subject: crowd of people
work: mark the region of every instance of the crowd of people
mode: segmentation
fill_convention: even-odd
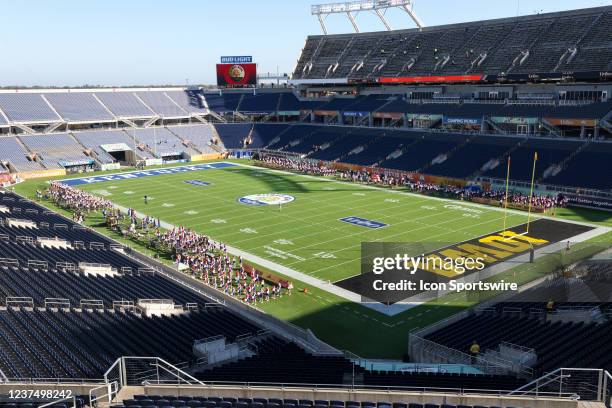
[[[63,207],[90,212],[93,211],[98,211],[104,208],[112,207],[112,203],[105,199],[91,194],[59,182],[52,182],[47,190],[48,197],[57,204]]]
[[[183,227],[177,227],[163,232],[158,228],[153,239],[153,243],[158,249],[171,254],[175,263],[182,269],[187,269],[195,277],[201,280],[206,284],[224,292],[229,295],[250,304],[259,303],[283,296],[284,290],[291,291],[291,286],[285,289],[279,284],[270,284],[264,281],[255,268],[247,268],[240,257],[234,257],[229,254],[226,245],[214,242],[207,236],[198,234]]]
[[[258,159],[270,167],[272,167],[287,170],[303,173],[304,174],[322,176],[334,175],[336,172],[335,170],[324,166],[319,166],[316,164],[308,161],[298,160],[293,160],[285,157],[266,155],[260,155]]]
[[[83,173],[87,173],[94,172],[95,170],[95,166],[92,162],[92,164],[85,164],[67,167],[66,166],[66,171],[68,174]]]
[[[485,190],[478,188],[474,188],[470,186],[464,187],[449,185],[440,185],[431,183],[417,182],[410,182],[405,186],[412,191],[428,194],[441,195],[462,200],[472,200],[476,198],[486,199],[497,203],[501,206],[505,206],[506,196],[506,191],[498,189]],[[547,211],[554,208],[563,206],[567,203],[567,199],[561,194],[553,196],[548,195],[532,194],[531,205],[534,208],[539,208]],[[529,207],[529,194],[525,194],[519,191],[510,190],[508,193],[508,203],[525,207]]]
[[[44,193],[37,190],[36,194],[39,199],[45,196],[62,208],[67,208],[73,211],[73,220],[78,223],[83,223],[86,214],[95,211],[99,211],[106,208],[112,208],[112,203],[109,201],[64,184],[59,182],[52,182],[48,189]]]
[[[497,203],[501,206],[505,205],[506,190],[498,190],[494,189],[486,190],[473,186],[461,186],[446,184],[429,183],[419,180],[415,181],[406,173],[387,171],[372,172],[367,170],[343,169],[336,169],[328,167],[317,162],[270,155],[262,155],[259,159],[268,165],[277,168],[312,175],[333,176],[345,181],[355,182],[405,188],[410,191],[423,194],[440,196],[462,200],[472,200],[478,198],[490,200]],[[546,211],[566,205],[567,200],[562,194],[552,195],[532,194],[531,206]],[[508,191],[508,203],[528,207],[530,201],[529,194],[525,194],[519,191]]]
[[[135,210],[130,208],[124,213],[114,207],[110,201],[61,183],[53,182],[45,193],[37,191],[37,198],[48,198],[58,205],[73,210],[75,221],[82,222],[85,213],[99,211],[105,219],[108,226],[128,236],[140,239],[144,237],[150,238],[148,244],[161,252],[169,254],[179,269],[186,270],[206,284],[224,292],[249,304],[253,304],[280,297],[286,292],[291,292],[292,287],[291,283],[285,288],[279,283],[270,284],[264,281],[256,270],[247,266],[240,257],[231,257],[225,244],[213,242],[208,236],[198,234],[183,227],[162,231],[160,219],[148,216],[139,216]],[[121,228],[127,223],[127,229]]]
[[[520,192],[510,191],[508,195],[508,203],[517,204],[523,206],[529,206],[530,200],[532,207],[543,209],[547,211],[557,207],[562,207],[566,205],[568,201],[562,194],[558,194],[555,196],[533,194],[531,201],[528,194],[524,194]],[[498,201],[500,205],[503,205],[506,195],[505,191],[501,190],[490,190],[479,193],[481,197],[493,200]]]
[[[291,282],[284,286],[278,283],[264,281],[255,268],[247,267],[240,257],[232,257],[224,244],[214,242],[208,237],[182,227],[177,227],[170,230],[162,230],[160,220],[147,216],[139,216],[133,208],[124,213],[115,208],[110,201],[58,182],[53,182],[45,193],[37,191],[38,198],[48,197],[59,206],[73,210],[76,222],[82,222],[84,214],[98,210],[105,218],[109,226],[123,233],[139,239],[147,236],[149,245],[161,252],[169,254],[179,269],[185,270],[208,285],[250,304],[267,301],[281,296],[286,292],[291,293]],[[408,173],[331,168],[315,162],[263,154],[258,159],[270,167],[317,176],[333,176],[345,181],[400,187],[418,193],[467,200],[478,198],[490,200],[503,205],[507,194],[502,190],[484,190],[470,186],[445,185],[425,182],[421,180],[413,180]],[[560,195],[556,196],[536,195],[531,200],[531,206],[547,210],[566,204],[566,199]],[[527,206],[530,200],[529,195],[512,191],[508,196],[508,203]],[[129,225],[126,231],[122,227],[125,223]]]

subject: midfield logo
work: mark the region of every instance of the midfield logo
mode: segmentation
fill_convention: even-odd
[[[254,194],[238,198],[238,203],[255,206],[278,205],[286,204],[291,202],[295,200],[293,196],[282,194],[270,193],[272,194]]]

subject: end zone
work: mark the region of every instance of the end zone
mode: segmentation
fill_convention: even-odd
[[[197,171],[215,169],[219,169],[238,166],[237,164],[226,162],[218,162],[214,163],[191,165],[165,168],[124,172],[105,175],[57,180],[57,181],[70,186],[74,186],[86,184],[92,184],[102,182],[125,180],[132,179],[164,175]]]

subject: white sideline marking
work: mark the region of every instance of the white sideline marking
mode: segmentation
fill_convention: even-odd
[[[244,259],[275,271],[302,282],[361,305],[388,316],[393,316],[403,312],[417,305],[397,303],[390,306],[386,306],[377,302],[361,302],[362,296],[339,287],[328,281],[327,282],[253,254],[227,245],[228,252],[233,255],[240,256]],[[383,190],[374,186],[357,184],[335,180],[327,180],[321,177],[297,174],[280,170],[266,169],[268,171],[294,176],[299,176],[337,184],[344,184],[369,189],[414,197],[424,200],[437,201],[456,205],[455,200],[426,196],[420,194],[394,190]],[[595,229],[571,238],[573,243],[581,242],[596,236],[612,231],[612,228],[587,223],[564,219],[562,222],[591,226]],[[473,203],[461,203],[463,207],[470,207],[477,210],[482,209],[503,212],[504,209]],[[161,220],[161,227],[172,230],[175,226]],[[261,170],[261,168],[240,163],[235,164],[240,167]],[[560,221],[553,217],[541,215],[534,215],[532,219],[543,218]],[[508,210],[508,212],[524,216],[526,213],[516,210]],[[113,203],[115,207],[126,213],[127,208]],[[536,259],[547,254],[536,250]],[[432,206],[421,206],[425,209],[437,209]],[[136,212],[138,218],[144,218],[144,214]],[[395,324],[382,323],[388,327],[395,327]],[[511,261],[520,260],[520,256]],[[232,169],[227,171],[240,172]],[[509,265],[515,267],[516,263]]]

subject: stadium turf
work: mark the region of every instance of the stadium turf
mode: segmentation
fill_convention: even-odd
[[[494,231],[503,229],[504,213],[484,207],[474,207],[458,202],[435,200],[424,196],[406,195],[378,189],[368,189],[360,185],[334,182],[327,179],[282,173],[271,170],[242,167],[227,168],[106,182],[77,186],[82,189],[104,197],[120,205],[132,208],[174,225],[185,226],[232,246],[325,281],[334,282],[359,274],[360,244],[364,241],[426,243],[437,247],[473,238]],[[238,200],[247,195],[277,193],[291,196],[296,199],[288,204],[263,206],[243,204]],[[356,217],[385,224],[384,228],[374,229],[341,221],[345,217]],[[509,226],[524,223],[527,215],[510,213],[506,221]],[[146,195],[149,199],[147,205],[142,198]]]
[[[457,201],[440,201],[423,196],[398,194],[382,189],[372,189],[354,184],[337,183],[328,179],[307,177],[261,169],[237,167],[99,183],[80,187],[124,206],[131,207],[176,225],[184,225],[274,262],[322,279],[339,280],[359,273],[359,243],[367,240],[459,242],[503,228],[503,212],[482,206],[473,206]],[[400,358],[406,353],[409,331],[426,326],[495,295],[492,291],[483,296],[449,295],[394,316],[386,316],[318,288],[296,281],[296,291],[290,296],[256,306],[277,317],[312,331],[320,338],[339,348],[370,358]],[[496,276],[493,280],[503,279],[525,283],[549,273],[557,267],[559,260],[550,254],[533,264],[525,264]],[[251,206],[239,203],[238,199],[246,195],[271,192],[292,195],[296,200],[283,206]],[[568,218],[611,226],[609,215],[598,212],[568,209],[563,211]],[[572,255],[583,257],[600,250],[601,243],[610,243],[609,233],[593,240],[572,247]],[[86,221],[88,225],[143,252],[149,253],[140,243],[127,240],[101,226],[101,215],[91,215]],[[338,221],[348,215],[389,224],[386,228],[371,229]],[[34,199],[36,189],[44,189],[45,180],[32,180],[15,187],[22,194]],[[526,218],[526,214],[510,214],[507,225],[522,224]],[[149,203],[144,205],[144,194],[150,197]],[[186,183],[195,180],[210,184]],[[49,201],[43,204],[53,207]]]

